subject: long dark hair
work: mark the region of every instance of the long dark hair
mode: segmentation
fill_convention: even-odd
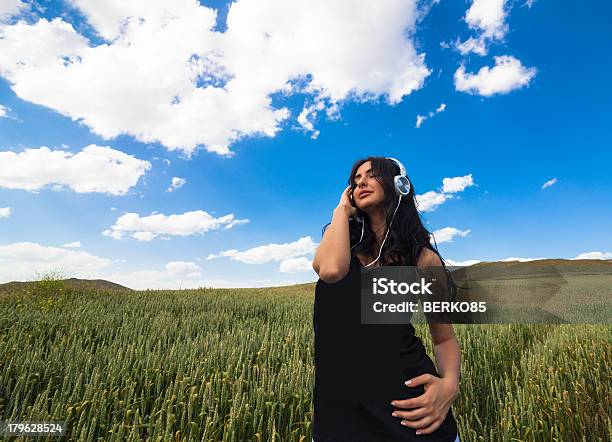
[[[431,234],[424,226],[417,209],[418,205],[415,195],[414,187],[411,181],[411,189],[408,195],[403,196],[394,218],[379,260],[381,265],[393,265],[416,266],[422,248],[427,247],[439,256],[443,266],[445,267],[444,261],[437,249],[437,243],[434,247],[430,241]],[[399,196],[395,191],[393,177],[400,173],[399,166],[391,160],[377,156],[371,156],[358,160],[353,164],[348,183],[354,191],[356,187],[354,179],[358,168],[367,161],[371,161],[372,175],[382,186],[385,194],[383,204],[387,226],[390,225],[394,210],[397,206]],[[356,247],[351,250],[351,259],[358,253],[376,257],[379,253],[375,251],[375,235],[372,229],[368,214],[357,208],[357,214],[362,217],[365,223],[365,227],[362,241]],[[349,220],[349,234],[351,247],[359,242],[363,226],[352,216]],[[323,227],[322,235],[331,222]]]

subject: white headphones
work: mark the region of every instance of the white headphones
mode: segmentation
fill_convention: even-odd
[[[364,268],[373,265],[380,258],[383,247],[395,216],[401,202],[402,197],[408,195],[411,189],[411,185],[406,173],[406,169],[399,160],[391,157],[385,157],[388,159],[396,163],[400,170],[400,174],[394,176],[394,188],[399,197],[397,206],[396,206],[395,210],[379,251],[378,257],[371,263],[364,266]],[[361,237],[358,243],[351,247],[351,250],[358,245],[362,241],[364,232],[365,221],[361,216],[357,216],[356,220],[362,224],[362,228]]]

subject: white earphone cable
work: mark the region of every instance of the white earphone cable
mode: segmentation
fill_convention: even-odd
[[[401,202],[402,196],[401,194],[399,197],[398,203],[395,210],[386,233],[379,251],[378,257],[371,263],[364,266],[362,267],[368,267],[375,263],[380,257],[388,234],[390,230],[396,213],[398,209]]]

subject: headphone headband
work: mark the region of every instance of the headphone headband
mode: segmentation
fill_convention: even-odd
[[[400,175],[405,176],[406,176],[406,170],[405,168],[400,161],[394,158],[390,157],[386,157],[386,159],[392,160],[394,162],[399,166],[400,170]]]

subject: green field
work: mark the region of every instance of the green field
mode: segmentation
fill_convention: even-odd
[[[68,435],[75,440],[311,441],[311,399],[314,377],[314,358],[312,318],[314,284],[262,289],[211,289],[172,291],[117,291],[68,288],[56,280],[0,295],[0,419],[10,421],[65,421]],[[612,434],[612,402],[610,388],[612,381],[612,325],[493,324],[454,326],[462,349],[462,377],[459,396],[453,406],[462,441],[606,441]],[[417,332],[433,355],[426,324],[416,324]]]

